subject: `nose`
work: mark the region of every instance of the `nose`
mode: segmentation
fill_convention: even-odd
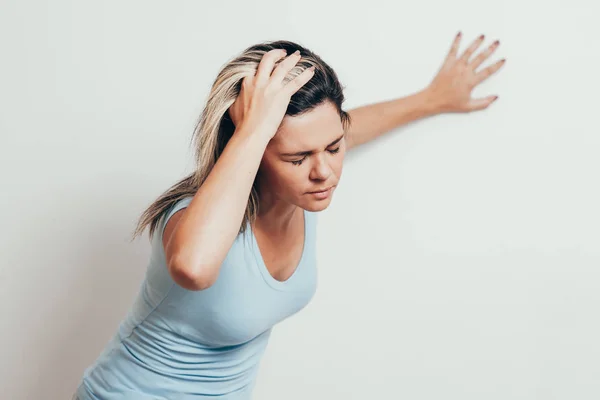
[[[316,160],[311,171],[310,179],[326,181],[332,173],[331,167],[329,165],[327,161],[326,154],[320,152],[315,159]]]

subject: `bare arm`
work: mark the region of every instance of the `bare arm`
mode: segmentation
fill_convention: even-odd
[[[165,228],[163,243],[166,242],[165,251],[168,268],[174,280],[183,287],[192,290],[200,290],[210,286],[216,280],[220,266],[238,233],[247,204],[251,188],[270,137],[241,128],[230,140],[208,176],[195,195],[187,208],[177,213],[177,218],[172,217]]]
[[[471,98],[471,92],[479,84],[491,76],[507,61],[503,59],[479,71],[476,69],[496,50],[500,41],[496,41],[475,57],[471,57],[483,41],[484,35],[479,36],[465,51],[462,55],[457,55],[461,37],[460,31],[456,37],[437,74],[429,85],[424,89],[408,96],[384,102],[364,106],[349,111],[352,121],[346,140],[347,149],[367,142],[399,126],[421,118],[442,113],[453,112],[463,113],[486,109],[498,96],[490,96],[475,99]]]
[[[356,108],[349,111],[352,123],[347,133],[346,142],[347,150],[372,140],[397,127],[419,119],[437,114],[441,111],[435,98],[428,90],[424,90],[411,95],[393,100],[375,103]]]
[[[221,265],[237,236],[248,202],[250,192],[267,145],[278,130],[290,101],[291,96],[313,76],[314,70],[306,69],[285,85],[283,79],[300,59],[299,52],[288,56],[282,49],[274,49],[265,54],[258,65],[256,75],[244,77],[239,95],[228,110],[236,129],[208,175],[184,212],[171,225],[171,219],[164,230],[170,234],[168,238],[162,237],[168,269],[176,283],[191,290],[202,290],[212,285],[217,279]],[[275,62],[283,57],[286,58],[275,67]]]

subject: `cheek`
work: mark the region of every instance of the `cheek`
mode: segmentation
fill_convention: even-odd
[[[339,153],[337,158],[336,156],[332,162],[331,167],[334,172],[338,177],[341,176],[343,167],[345,152],[342,152],[340,155]]]
[[[297,166],[290,163],[282,164],[273,174],[273,183],[278,187],[278,191],[294,193],[298,191],[302,191],[306,185],[305,186],[306,174],[302,167],[303,166]]]
[[[299,192],[304,193],[308,185],[309,179],[307,171],[300,166],[291,165],[295,168],[292,168],[290,172],[286,177],[288,187],[290,191],[295,193]]]
[[[269,186],[271,190],[280,191],[288,184],[287,169],[278,163],[264,158],[261,163],[260,170],[259,170],[261,177],[262,181]]]

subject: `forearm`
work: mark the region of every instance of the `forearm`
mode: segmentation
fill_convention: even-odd
[[[220,266],[237,235],[246,209],[251,189],[263,155],[270,138],[253,130],[241,128],[230,139],[211,171],[194,196],[184,215],[179,222],[172,241],[173,266],[180,274],[194,281],[212,281],[218,274]]]
[[[400,98],[388,101],[371,104],[353,109],[349,111],[352,122],[347,132],[346,141],[346,148],[349,149],[372,140],[381,135],[400,126],[419,119],[439,113],[439,107],[436,102],[434,97],[430,95],[429,91],[425,89],[416,93]]]

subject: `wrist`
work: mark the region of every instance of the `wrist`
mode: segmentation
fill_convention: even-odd
[[[423,110],[426,115],[434,115],[445,112],[445,106],[442,100],[439,95],[435,92],[431,86],[428,86],[419,93],[422,100],[421,102]]]
[[[234,134],[235,136],[258,140],[266,145],[273,137],[272,130],[257,125],[245,124],[243,123],[236,127]]]

